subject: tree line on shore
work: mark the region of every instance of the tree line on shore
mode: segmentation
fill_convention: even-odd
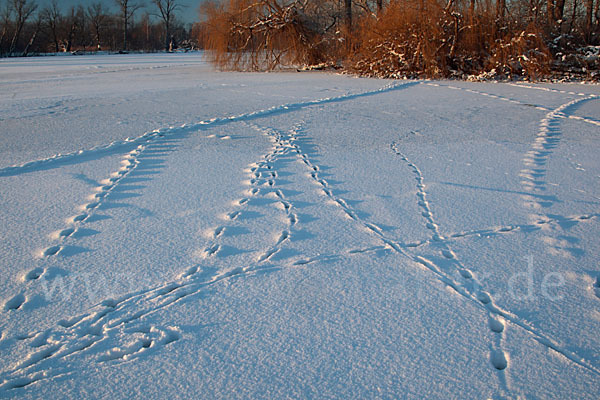
[[[177,48],[205,50],[210,60],[221,69],[248,70],[269,70],[281,68],[316,69],[338,69],[367,76],[392,78],[413,77],[456,77],[461,79],[572,77],[599,80],[600,76],[600,0],[205,0],[198,10],[184,10],[198,14],[198,23],[184,24],[177,16],[185,9],[178,0],[151,0],[145,5],[134,0],[114,0],[108,5],[99,1],[86,7],[78,6],[62,10],[55,0],[41,8],[35,0],[0,0],[0,56],[23,56],[45,52],[116,51],[171,51]]]
[[[172,50],[177,47],[194,47],[192,36],[193,30],[191,26],[187,26],[178,19],[177,14],[184,9],[177,0],[152,0],[147,5],[129,0],[112,0],[112,7],[101,0],[86,7],[81,5],[62,10],[56,0],[52,0],[47,6],[42,7],[34,0],[0,0],[0,56],[26,56],[31,54],[63,52],[112,51],[143,51]]]
[[[260,70],[292,66],[308,68],[339,68],[364,75],[395,78],[421,76],[470,78],[501,77],[510,78],[520,76],[539,78],[551,76],[576,76],[598,80],[598,53],[600,41],[600,0],[225,0],[211,1],[202,5],[204,45],[215,64],[225,69]]]

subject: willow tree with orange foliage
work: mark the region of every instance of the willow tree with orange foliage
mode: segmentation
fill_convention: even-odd
[[[207,33],[204,45],[212,61],[221,68],[243,70],[269,70],[284,65],[310,65],[318,63],[325,59],[326,50],[321,37],[316,31],[312,30],[304,12],[307,7],[307,1],[282,2],[277,0],[230,0],[224,3],[208,2],[202,6],[202,11],[206,18]]]

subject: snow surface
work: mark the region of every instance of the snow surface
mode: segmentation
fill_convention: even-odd
[[[509,84],[360,79],[323,73],[215,73],[197,54],[13,58],[0,61],[0,219],[1,223],[0,398],[133,398],[597,398],[600,381],[600,270],[599,179],[600,89],[591,85]]]

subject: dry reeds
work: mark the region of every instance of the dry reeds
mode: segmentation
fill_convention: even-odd
[[[202,8],[206,19],[206,48],[213,62],[220,68],[240,70],[268,70],[284,66],[298,67],[317,64],[342,65],[346,70],[369,76],[384,77],[470,77],[482,75],[502,77],[524,76],[538,78],[548,72],[551,56],[544,42],[543,32],[524,19],[522,23],[513,15],[509,18],[506,0],[392,0],[388,3],[363,0],[353,10],[353,18],[349,20],[347,3],[329,0],[230,0],[226,4],[208,3]],[[521,8],[516,7],[513,11],[518,12]]]

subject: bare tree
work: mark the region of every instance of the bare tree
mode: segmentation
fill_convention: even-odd
[[[0,18],[1,18],[2,28],[0,32],[0,55],[2,55],[4,50],[4,42],[7,37],[10,28],[12,23],[13,10],[10,2],[7,0],[3,8],[2,7]]]
[[[103,30],[108,18],[107,14],[104,9],[102,3],[98,2],[94,3],[87,8],[87,15],[93,29],[93,32],[96,43],[96,47],[99,52],[101,49],[101,31]]]
[[[33,45],[41,29],[43,22],[43,17],[39,13],[35,23],[34,22],[33,31],[28,42],[23,51],[22,56],[25,57],[28,55],[30,49]]]
[[[128,26],[133,18],[134,13],[144,5],[141,4],[133,3],[129,0],[115,0],[115,1],[119,8],[121,21],[123,25],[123,50],[125,51],[127,50],[128,30]]]
[[[152,0],[153,4],[158,8],[159,12],[158,16],[162,19],[165,29],[165,51],[172,51],[173,41],[172,39],[171,28],[173,21],[175,12],[180,10],[181,6],[177,0]]]
[[[584,27],[585,38],[588,43],[590,43],[592,38],[592,34],[593,24],[592,26],[593,18],[593,12],[594,0],[586,0],[586,11]]]
[[[315,25],[305,18],[305,10],[310,1],[304,0],[287,1],[283,0],[233,0],[229,3],[205,2],[202,9],[206,14],[208,27],[206,47],[209,55],[216,65],[226,68],[260,70],[265,69],[269,70],[285,64],[306,65],[314,65],[320,63],[322,54],[321,41]]]
[[[497,0],[496,3],[496,26],[497,32],[499,32],[504,28],[506,11],[506,0]],[[552,0],[547,0],[550,1]]]
[[[562,26],[564,11],[565,4],[565,0],[547,0],[547,19],[548,27],[552,30],[558,27]]]
[[[174,47],[177,40],[187,41],[192,33],[176,18],[183,8],[183,0],[153,0],[152,7],[155,17],[147,13],[141,21],[138,14],[142,0],[116,0],[120,7],[113,12],[103,0],[91,0],[85,7],[79,6],[68,8],[62,7],[62,0],[0,0],[0,57],[27,54],[39,51],[48,52],[70,51],[87,48],[117,50],[128,49],[159,50]],[[322,2],[330,2],[333,0],[315,0]],[[277,0],[284,2],[290,0]]]
[[[32,0],[13,0],[12,5],[15,15],[15,27],[14,32],[9,50],[9,54],[12,54],[15,50],[21,35],[22,30],[25,24],[37,8],[37,4]]]
[[[350,32],[352,28],[352,0],[344,0],[345,21],[348,32]]]
[[[594,13],[596,21],[595,26],[596,31],[598,32],[600,29],[600,0],[596,0],[595,4]]]
[[[47,29],[48,33],[52,40],[54,49],[55,52],[59,52],[59,29],[62,17],[58,4],[56,0],[52,0],[49,6],[48,6],[42,10],[41,14]]]
[[[71,52],[73,48],[73,45],[78,35],[82,33],[84,26],[85,20],[85,16],[82,6],[77,7],[79,8],[71,7],[68,15],[64,19],[64,25],[66,29],[65,46],[65,52]]]
[[[555,15],[554,19],[556,23],[562,26],[564,18],[565,0],[556,0],[555,9]]]
[[[575,22],[577,15],[578,4],[578,0],[573,0],[572,3],[572,14],[570,19],[568,32],[571,33],[573,32]]]

